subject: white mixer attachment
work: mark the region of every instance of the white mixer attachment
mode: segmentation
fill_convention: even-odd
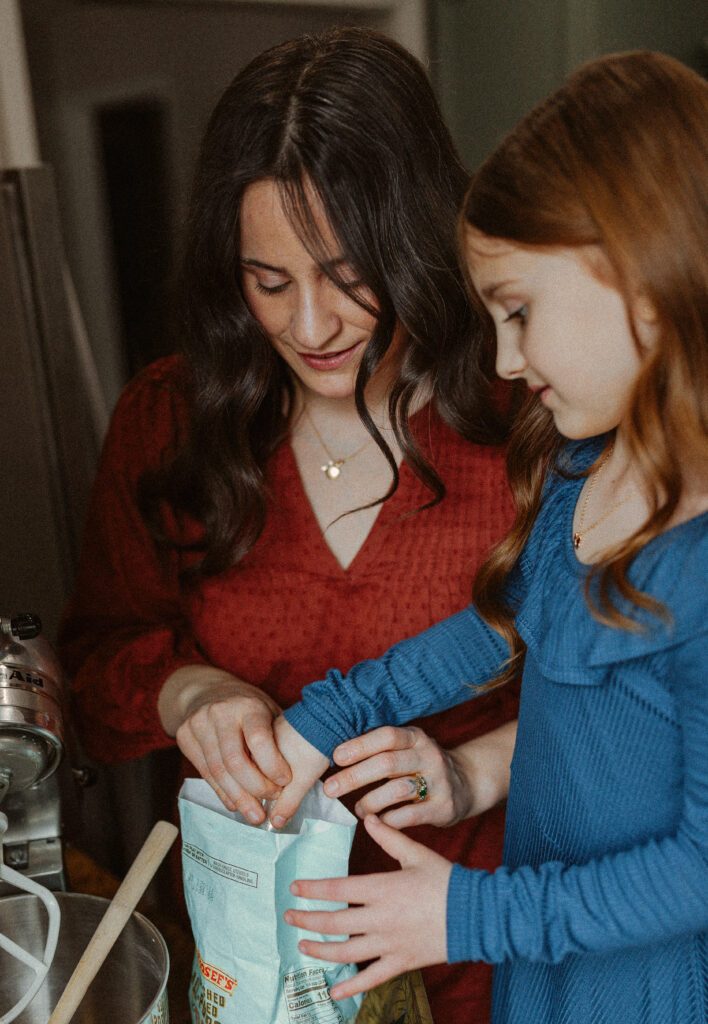
[[[7,816],[0,812],[0,878],[9,884],[38,897],[44,905],[48,914],[48,930],[43,954],[41,960],[0,932],[0,947],[34,971],[34,979],[20,1000],[0,1018],[0,1024],[9,1024],[21,1013],[34,997],[45,979],[55,954],[60,926],[60,912],[58,902],[52,892],[4,864],[2,856],[2,839],[8,827]]]
[[[62,713],[62,693],[59,668],[50,646],[37,637],[42,627],[38,617],[26,614],[9,619],[0,615],[0,801],[11,814],[11,803],[20,795],[32,791],[53,773],[61,757],[63,742]],[[3,841],[9,827],[8,815],[0,809],[0,892],[7,885],[37,897],[48,911],[48,926],[43,955],[39,957],[0,932],[0,948],[29,968],[35,975],[17,1003],[3,1014],[0,1005],[0,1024],[10,1024],[29,1004],[45,980],[56,951],[60,922],[59,904],[52,892],[32,879],[4,863]]]

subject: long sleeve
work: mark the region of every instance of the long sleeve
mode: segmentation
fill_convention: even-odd
[[[662,942],[708,929],[708,683],[706,668],[708,635],[704,632],[675,650],[672,665],[684,751],[682,808],[679,819],[667,835],[652,837],[637,845],[590,859],[586,864],[565,865],[559,861],[547,862],[535,869],[527,866],[487,873],[454,866],[448,892],[448,959],[497,962],[517,958],[556,963],[570,953],[602,953]]]
[[[508,646],[497,633],[487,626],[473,608],[469,607],[418,635],[396,644],[379,659],[360,662],[346,676],[337,670],[330,670],[325,678],[304,688],[300,702],[285,712],[289,724],[328,757],[339,743],[383,724],[399,724],[455,706],[475,696],[475,688],[493,679],[508,656]]]
[[[143,372],[124,392],[114,413],[99,464],[88,515],[75,593],[64,615],[59,638],[59,654],[71,681],[75,717],[86,752],[97,760],[115,762],[175,744],[163,730],[157,714],[157,696],[166,677],[181,665],[205,661],[185,624],[175,558],[161,559],[137,509],[137,483],[144,470],[159,465],[173,447],[180,419],[184,419],[184,402],[175,383],[175,360],[165,360]]]

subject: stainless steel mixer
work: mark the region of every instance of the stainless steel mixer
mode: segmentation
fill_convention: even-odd
[[[31,1001],[42,986],[53,961],[59,934],[60,912],[57,900],[49,888],[65,888],[60,830],[61,820],[59,792],[55,773],[61,759],[64,743],[63,720],[64,692],[60,667],[50,645],[40,638],[41,624],[37,616],[26,614],[11,618],[0,618],[0,898],[19,890],[30,893],[44,907],[47,923],[46,935],[37,953],[0,931],[0,947],[13,963],[23,965],[28,976],[18,996],[13,995],[14,1005],[6,1012],[0,1011],[0,1024],[9,1024]]]
[[[6,865],[52,890],[64,890],[66,886],[61,839],[61,809],[59,785],[56,774],[64,749],[64,718],[65,688],[59,663],[50,644],[40,636],[41,624],[37,615],[23,614],[12,618],[0,617],[0,809],[7,817],[8,827],[3,839],[3,858]],[[0,897],[12,891],[0,877]]]

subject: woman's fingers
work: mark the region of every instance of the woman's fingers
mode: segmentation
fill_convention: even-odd
[[[339,772],[327,779],[324,785],[325,791],[331,797],[339,797],[385,779],[409,777],[417,771],[419,759],[411,748],[403,751],[388,751],[375,755]],[[405,799],[411,795],[403,792],[402,787],[400,799]]]
[[[421,730],[414,727],[405,727],[383,726],[339,745],[333,753],[333,759],[336,764],[343,766],[352,764],[386,751],[407,749],[413,746]]]
[[[201,747],[194,739],[189,730],[179,727],[176,738],[178,745],[182,753],[192,764],[201,777],[208,782],[226,808],[231,811],[235,811],[239,809],[231,796],[222,788],[211,775],[206,761],[203,756]]]
[[[256,754],[278,777],[286,782],[291,778],[290,770],[273,737],[272,709],[257,698],[235,695],[204,704],[196,709],[178,728],[176,738],[180,749],[211,786],[228,809],[238,811],[256,825],[266,817],[260,801],[277,797],[282,785],[263,772],[254,758]]]
[[[428,823],[442,828],[460,819],[460,784],[451,755],[418,727],[405,728],[383,727],[341,745],[333,754],[338,764],[348,762],[348,766],[329,778],[323,785],[328,796],[338,797],[385,780],[383,785],[370,789],[360,798],[355,807],[356,814],[363,819],[368,814],[382,814],[385,822],[395,828],[405,828]],[[421,785],[426,796],[421,800]]]

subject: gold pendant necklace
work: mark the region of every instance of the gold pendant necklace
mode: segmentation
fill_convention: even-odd
[[[312,418],[306,405],[304,411],[318,439],[328,458],[328,462],[320,467],[321,470],[329,480],[336,480],[340,475],[342,466],[362,452],[374,439],[370,436],[360,447],[350,454],[344,457],[339,458],[334,456],[329,449]]]
[[[573,534],[573,545],[575,550],[579,549],[584,539],[588,533],[604,522],[630,499],[634,494],[634,489],[586,528],[582,529],[589,500],[596,482],[612,454],[614,446],[611,446],[588,482],[586,493],[581,510],[577,529]]]

